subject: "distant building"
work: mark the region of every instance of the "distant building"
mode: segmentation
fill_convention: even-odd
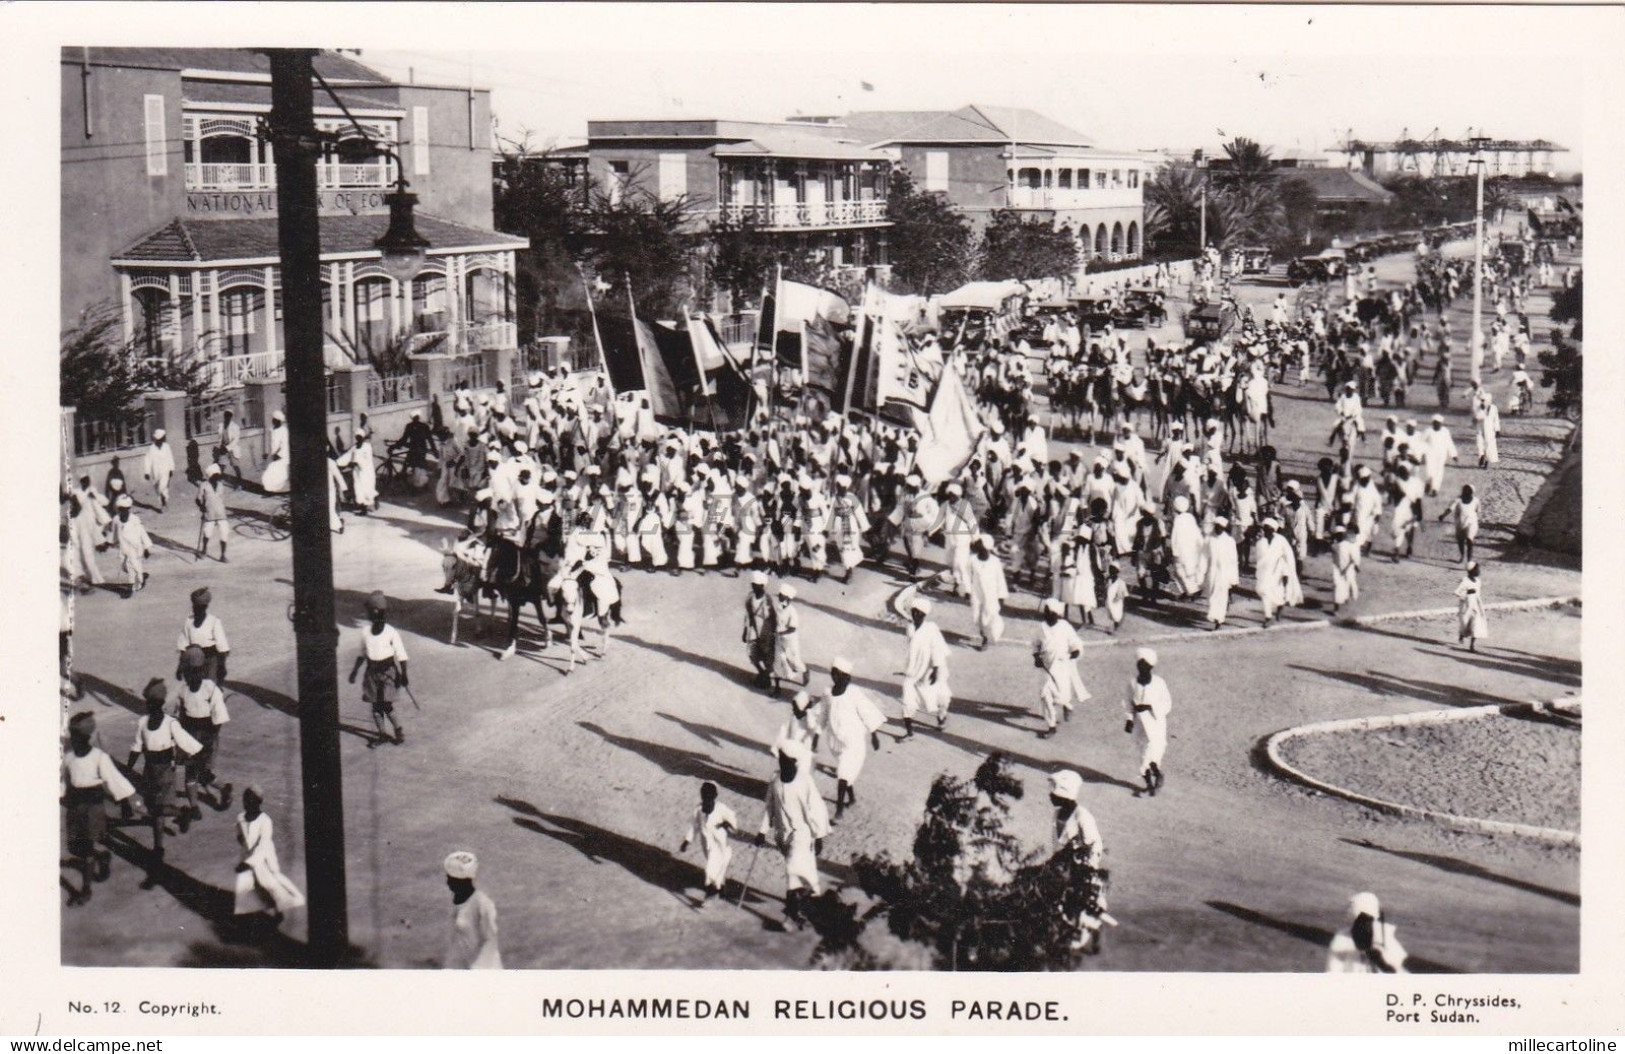
[[[1031,110],[970,104],[954,111],[866,111],[847,114],[838,125],[871,147],[895,150],[921,190],[942,192],[981,230],[997,210],[1010,209],[1072,227],[1086,256],[1137,257],[1143,252],[1143,183],[1155,166],[1143,153],[1098,148],[1091,138]]]
[[[1403,135],[1392,141],[1374,141],[1351,138],[1335,150],[1342,164],[1378,179],[1409,175],[1425,178],[1474,175],[1470,162],[1475,152],[1470,140],[1441,138],[1413,139]],[[1545,139],[1521,140],[1491,139],[1483,145],[1487,177],[1556,176],[1556,155],[1567,152],[1567,148]]]
[[[65,48],[61,55],[61,323],[71,325],[87,307],[110,299],[123,314],[126,335],[156,358],[203,350],[219,384],[280,371],[284,353],[277,226],[278,196],[272,144],[259,133],[270,108],[270,70],[265,56],[246,50],[193,48]],[[397,84],[350,57],[323,51],[314,65],[367,134],[399,154],[418,200],[417,229],[432,243],[423,272],[403,286],[384,272],[375,242],[388,225],[384,197],[396,183],[396,161],[374,156],[335,101],[313,85],[317,127],[336,135],[318,163],[323,307],[330,357],[391,344],[407,333],[435,339],[442,351],[516,346],[511,297],[515,253],[526,241],[493,231],[489,95],[485,90]]]
[[[833,268],[887,263],[887,184],[895,154],[866,145],[839,126],[800,122],[764,122],[709,119],[595,120],[588,122],[586,175],[612,201],[637,192],[668,200],[684,198],[692,205],[697,229],[716,221],[753,225],[787,248],[821,252]]]

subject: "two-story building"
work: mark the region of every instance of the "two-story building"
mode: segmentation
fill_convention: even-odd
[[[1030,109],[969,105],[953,111],[866,111],[847,114],[836,126],[873,149],[895,151],[922,191],[941,192],[981,230],[995,211],[1008,209],[1069,226],[1075,232],[1085,257],[1134,258],[1143,252],[1143,182],[1153,165],[1140,153],[1099,148],[1092,139]]]
[[[667,201],[684,197],[692,206],[697,231],[716,221],[749,226],[770,234],[785,247],[822,252],[830,266],[863,266],[887,263],[886,187],[894,154],[862,144],[843,128],[786,122],[686,119],[682,120],[595,120],[588,123],[587,172],[594,187],[614,200],[631,193],[646,193]]]
[[[220,385],[280,371],[284,354],[273,146],[261,131],[270,107],[269,61],[255,52],[232,48],[64,48],[61,57],[62,322],[65,328],[98,303],[111,302],[122,315],[126,335],[153,357],[204,356]],[[337,135],[319,164],[323,301],[330,361],[366,358],[367,351],[401,343],[459,354],[516,345],[512,297],[515,252],[527,242],[492,230],[491,125],[487,90],[394,83],[351,57],[323,51],[314,64],[334,95],[313,83],[317,128]],[[385,197],[396,184],[399,162],[419,199],[416,228],[431,244],[423,270],[404,284],[387,275],[374,243],[388,225]],[[380,157],[365,144],[370,138],[399,157]]]

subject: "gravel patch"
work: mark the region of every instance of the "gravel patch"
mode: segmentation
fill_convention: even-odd
[[[1464,816],[1579,831],[1580,814],[1580,734],[1578,728],[1529,719],[1497,716],[1479,720],[1324,734],[1294,739],[1282,746],[1285,759],[1308,775],[1371,797]]]

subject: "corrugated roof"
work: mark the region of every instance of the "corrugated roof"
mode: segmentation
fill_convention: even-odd
[[[970,142],[1036,144],[1070,146],[1092,146],[1095,140],[1030,109],[972,104],[953,111],[869,111],[850,114],[845,120],[849,127],[873,131],[876,142]]]
[[[273,218],[191,221],[177,218],[113,258],[157,263],[195,263],[228,260],[276,260],[279,256],[277,219]],[[343,254],[375,251],[374,244],[388,226],[387,214],[324,216],[320,218],[321,250],[323,254]],[[416,230],[431,243],[430,251],[468,247],[498,245],[520,248],[529,244],[527,239],[445,220],[419,212],[415,216]]]
[[[1311,187],[1320,202],[1362,202],[1381,203],[1393,197],[1392,193],[1361,172],[1342,168],[1298,168],[1279,170],[1280,179],[1295,179],[1303,181]]]
[[[265,55],[244,49],[223,48],[145,47],[90,47],[89,51],[91,64],[179,70],[199,69],[238,73],[269,74],[269,61]],[[324,78],[375,82],[383,85],[393,81],[353,58],[330,51],[322,51],[314,59],[315,68]],[[66,46],[62,51],[62,62],[79,63],[84,49]]]

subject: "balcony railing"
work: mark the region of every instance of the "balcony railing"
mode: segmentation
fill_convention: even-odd
[[[413,401],[417,399],[416,374],[408,373],[389,376],[370,375],[367,384],[367,403],[369,408],[384,405]]]
[[[205,363],[205,372],[210,388],[222,388],[240,384],[250,377],[267,377],[281,374],[285,367],[286,352],[281,350],[272,352],[262,352],[246,355],[224,357]]]
[[[759,226],[771,228],[803,228],[878,223],[886,220],[886,201],[871,200],[841,200],[822,202],[796,202],[772,204],[726,204],[721,207],[722,218],[731,222],[754,222]]]
[[[1103,188],[1046,188],[1020,187],[1006,188],[1007,207],[1017,209],[1134,207],[1142,203],[1142,191],[1138,188],[1119,186]]]
[[[275,182],[274,165],[268,164],[205,163],[188,163],[185,167],[185,184],[187,190],[213,191],[274,190]]]
[[[325,188],[382,188],[392,186],[395,180],[392,164],[386,160],[377,162],[361,164],[320,164],[318,170],[319,184]]]
[[[145,415],[118,422],[109,422],[90,419],[76,419],[74,423],[74,456],[83,456],[142,447],[147,441],[147,421]]]

